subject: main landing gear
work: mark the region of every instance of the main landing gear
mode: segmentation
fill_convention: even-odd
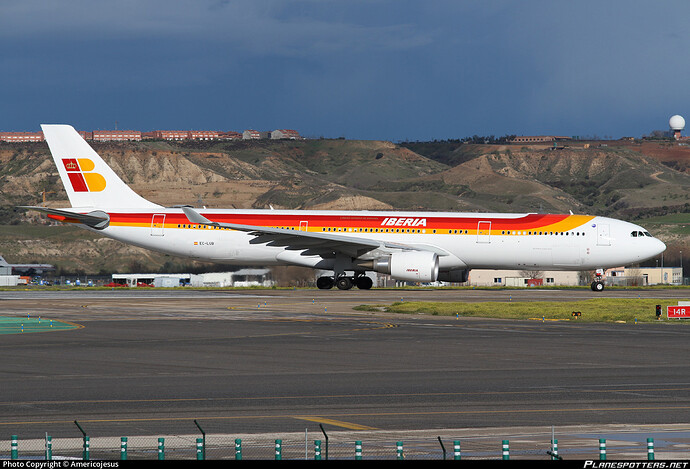
[[[367,290],[372,288],[373,282],[370,278],[365,275],[359,275],[354,277],[346,276],[341,276],[336,279],[334,277],[324,276],[318,278],[316,284],[319,289],[330,289],[334,286],[341,290],[348,290],[355,286],[360,289]]]

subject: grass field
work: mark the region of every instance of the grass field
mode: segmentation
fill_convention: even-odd
[[[569,302],[479,302],[475,303],[455,302],[396,302],[390,305],[364,305],[354,308],[361,311],[382,311],[405,314],[419,314],[441,316],[476,317],[546,321],[611,322],[635,323],[640,322],[656,322],[656,305],[662,305],[662,320],[666,322],[666,306],[677,306],[677,300],[659,299],[610,299],[606,298]],[[573,316],[572,312],[581,312],[579,317]],[[675,323],[685,323],[680,320],[671,320]]]

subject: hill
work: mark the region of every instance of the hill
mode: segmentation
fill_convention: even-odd
[[[213,142],[176,143],[157,141],[118,143],[93,143],[94,148],[136,192],[162,205],[188,204],[211,207],[373,210],[389,209],[412,210],[530,212],[572,212],[604,215],[640,222],[651,220],[649,228],[668,243],[667,266],[688,242],[680,214],[690,213],[689,148],[669,142],[590,142],[587,148],[581,141],[556,149],[548,145],[483,145],[454,142],[410,142],[398,144],[382,141],[323,140],[295,141]],[[41,204],[44,190],[48,207],[69,206],[46,143],[27,144],[0,144],[0,226],[0,252],[13,262],[49,262],[88,273],[146,268],[154,270],[176,267],[188,261],[146,252],[69,227],[50,227],[42,217],[13,208],[18,205]]]

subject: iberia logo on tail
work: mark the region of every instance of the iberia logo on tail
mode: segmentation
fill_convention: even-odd
[[[75,192],[99,192],[104,190],[106,186],[106,180],[102,175],[93,171],[95,167],[94,163],[90,159],[82,158],[77,159],[73,158],[62,159],[63,164],[70,180],[72,187]]]

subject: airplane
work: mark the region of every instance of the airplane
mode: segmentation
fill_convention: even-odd
[[[55,266],[48,264],[9,264],[0,254],[0,271],[7,270],[11,274],[41,274],[46,272],[55,270]]]
[[[663,253],[665,244],[638,225],[607,217],[574,214],[433,212],[210,209],[185,205],[164,207],[141,197],[124,182],[70,125],[46,124],[41,127],[72,207],[58,209],[35,206],[21,208],[39,211],[60,222],[76,224],[92,232],[151,250],[206,261],[247,266],[292,265],[334,272],[317,278],[317,288],[348,290],[355,286],[364,290],[372,288],[372,281],[365,272],[380,272],[400,281],[419,282],[466,282],[470,269],[561,270],[595,270],[595,278],[591,285],[593,291],[604,291],[603,269],[640,262]]]

